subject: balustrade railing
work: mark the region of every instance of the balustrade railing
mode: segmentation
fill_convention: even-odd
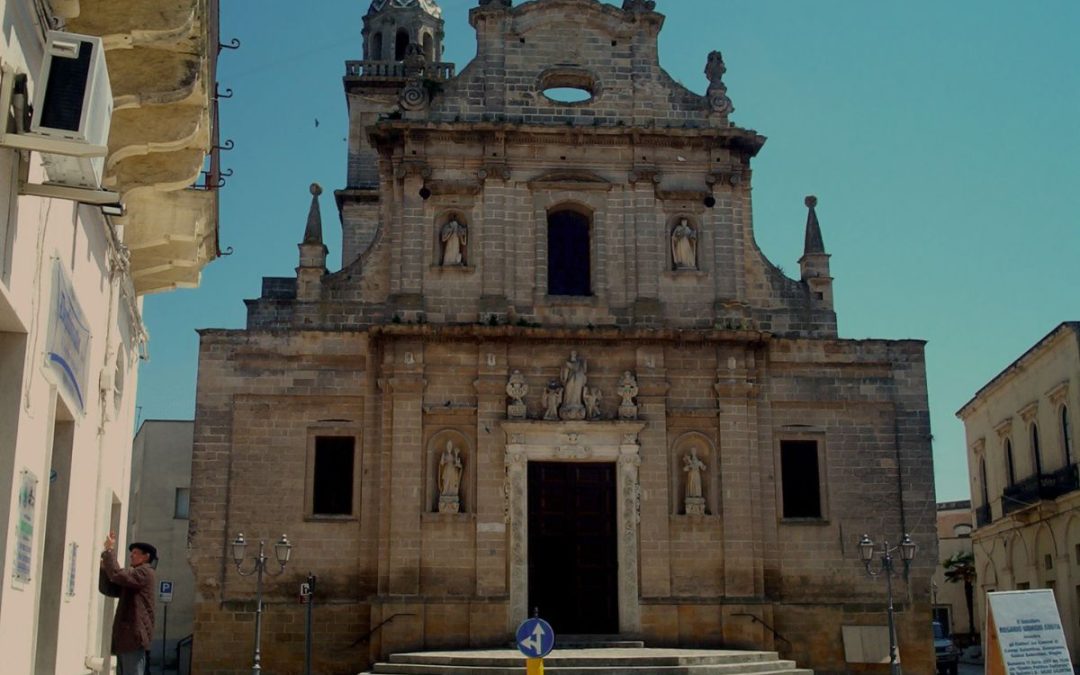
[[[400,79],[406,77],[405,63],[401,62],[371,61],[346,61],[346,77],[361,78]],[[442,81],[452,78],[455,74],[455,64],[446,62],[427,63],[424,68],[424,77],[433,80]]]
[[[1080,473],[1076,464],[1072,464],[1051,473],[1036,475],[1030,477],[1005,488],[1002,495],[1003,514],[1008,514],[1025,508],[1043,500],[1052,500],[1070,492],[1080,489]]]

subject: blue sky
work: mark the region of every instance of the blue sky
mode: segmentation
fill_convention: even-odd
[[[1080,319],[1077,264],[1080,253],[1080,77],[1080,3],[1070,0],[1024,3],[996,0],[910,0],[897,4],[856,0],[658,0],[657,9],[668,17],[660,41],[661,63],[673,77],[702,94],[707,86],[703,71],[709,50],[723,51],[735,122],[769,137],[753,164],[754,230],[762,251],[789,274],[797,274],[805,221],[804,195],[814,194],[835,281],[835,301],[842,338],[925,338],[938,499],[968,499],[963,427],[953,414],[976,390],[1062,321]],[[347,120],[341,80],[346,59],[360,59],[364,0],[325,0],[299,5],[286,0],[230,0],[222,3],[221,38],[241,40],[241,49],[221,52],[219,86],[235,93],[221,104],[222,139],[234,139],[237,148],[223,154],[223,165],[234,171],[221,193],[220,243],[236,252],[209,265],[199,289],[146,297],[145,316],[151,336],[150,360],[141,366],[139,394],[141,419],[193,417],[199,328],[242,328],[246,317],[242,299],[258,297],[262,276],[293,276],[313,180],[324,185],[323,214],[333,269],[339,267],[340,235],[331,193],[345,183]],[[446,22],[446,58],[462,68],[475,52],[475,38],[466,16],[477,0],[440,0]]]

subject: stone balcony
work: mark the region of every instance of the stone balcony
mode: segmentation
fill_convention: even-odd
[[[123,227],[124,242],[131,252],[131,270],[136,292],[143,294],[197,286],[202,268],[218,256],[218,203],[215,175],[200,189],[194,189],[217,142],[214,92],[218,43],[218,0],[172,0],[163,3],[140,0],[52,0],[51,5],[67,31],[102,37],[115,105],[103,183],[105,188],[119,192],[127,208],[126,215],[114,220]],[[211,174],[216,173],[216,154],[211,159]]]

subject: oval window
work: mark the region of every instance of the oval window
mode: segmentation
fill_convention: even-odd
[[[596,78],[590,73],[583,69],[563,66],[554,68],[542,73],[538,81],[538,88],[545,98],[555,103],[570,104],[577,104],[591,101],[599,93],[599,88]]]
[[[592,92],[584,88],[570,87],[553,87],[542,91],[543,95],[549,99],[561,103],[580,103],[590,100],[593,96]]]

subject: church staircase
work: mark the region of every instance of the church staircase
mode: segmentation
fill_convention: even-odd
[[[797,668],[793,661],[781,660],[776,652],[719,650],[663,649],[633,646],[614,646],[602,648],[557,649],[544,659],[544,675],[601,675],[605,674],[662,675],[814,675],[811,670]],[[360,675],[394,674],[409,675],[516,675],[525,673],[525,659],[518,651],[506,649],[451,652],[422,652],[391,655],[389,662],[375,664],[369,672]]]

